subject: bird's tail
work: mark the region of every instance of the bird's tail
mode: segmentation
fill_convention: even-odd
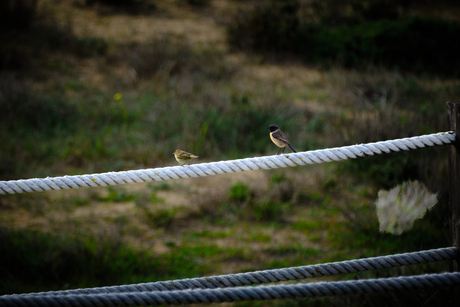
[[[297,151],[289,144],[288,143],[289,148],[295,153],[297,153]]]

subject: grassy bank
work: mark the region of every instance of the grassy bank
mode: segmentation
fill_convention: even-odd
[[[111,6],[99,1],[71,4],[50,0],[40,4],[52,4],[53,9],[40,6],[29,28],[14,28],[16,35],[0,46],[1,71],[0,76],[0,180],[79,174],[177,165],[172,153],[177,147],[200,156],[199,162],[275,154],[278,148],[269,141],[267,126],[277,123],[299,151],[406,137],[447,130],[445,101],[459,100],[460,88],[458,79],[445,75],[441,78],[429,69],[420,74],[371,61],[360,65],[337,65],[334,58],[327,68],[288,56],[279,61],[268,61],[267,55],[229,51],[225,41],[227,9],[235,13],[240,6],[235,1],[163,2],[138,1],[148,14],[142,14],[133,7]],[[0,270],[1,294],[133,283],[277,268],[390,254],[447,246],[447,159],[446,146],[409,152],[310,166],[135,185],[0,196],[0,259],[5,265]],[[414,179],[424,182],[430,191],[438,194],[438,204],[409,231],[397,236],[379,232],[375,206],[378,191]],[[327,278],[321,280],[392,276],[447,271],[447,263],[440,263]],[[359,20],[348,23],[351,28],[341,28],[324,21],[324,31],[332,31],[345,39],[356,39],[365,34]],[[286,303],[293,304],[341,305],[342,301],[333,298]],[[407,31],[416,19],[396,20],[380,27],[401,27]],[[379,296],[349,301],[359,306],[378,303]],[[400,303],[403,298],[395,295],[393,303]],[[370,32],[378,26],[373,24],[367,28]]]

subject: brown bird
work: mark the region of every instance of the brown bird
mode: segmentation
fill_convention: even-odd
[[[177,161],[183,166],[189,162],[194,158],[198,158],[199,157],[195,155],[184,151],[179,149],[175,149],[177,150],[172,154],[174,154]]]
[[[276,124],[271,124],[268,128],[270,131],[270,137],[274,144],[280,148],[280,149],[277,154],[277,155],[282,151],[284,154],[284,150],[287,145],[293,152],[297,152],[291,145],[289,141],[285,135],[280,129],[279,126],[275,125]]]

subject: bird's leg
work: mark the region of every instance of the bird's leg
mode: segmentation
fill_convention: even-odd
[[[277,154],[278,156],[279,154],[283,148],[280,148]]]

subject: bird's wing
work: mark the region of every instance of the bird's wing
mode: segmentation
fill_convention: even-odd
[[[279,130],[280,131],[277,131],[272,134],[274,138],[275,138],[280,141],[286,144],[286,145],[290,145],[290,143],[287,138],[283,132]]]

